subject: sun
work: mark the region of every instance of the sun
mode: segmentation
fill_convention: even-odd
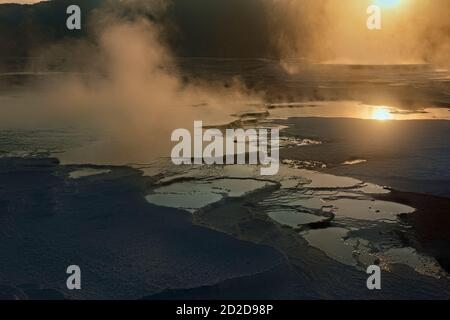
[[[398,6],[401,4],[401,0],[375,0],[375,4],[383,8],[393,8]]]
[[[373,120],[384,121],[390,120],[392,119],[392,115],[387,107],[379,107],[375,109],[372,114],[372,118]]]

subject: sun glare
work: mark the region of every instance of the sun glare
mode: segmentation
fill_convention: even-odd
[[[383,8],[393,8],[398,6],[401,4],[401,0],[376,0],[375,3],[377,5]]]
[[[388,108],[383,107],[379,107],[373,111],[372,118],[372,119],[380,121],[392,120],[392,115],[389,110]]]

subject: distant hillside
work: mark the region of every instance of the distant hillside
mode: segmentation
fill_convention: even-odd
[[[0,57],[4,58],[15,57],[27,57],[34,49],[62,39],[66,37],[81,37],[85,35],[85,30],[79,31],[69,31],[66,27],[66,8],[71,4],[78,4],[82,9],[84,14],[88,15],[94,8],[99,7],[103,0],[56,0],[58,1],[44,2],[32,5],[4,4],[0,6]]]
[[[252,57],[273,56],[275,52],[268,41],[270,28],[267,24],[267,13],[261,0],[173,0],[167,12],[171,25],[170,43],[176,53],[183,56],[242,57]],[[65,38],[84,37],[88,31],[85,27],[82,31],[70,31],[66,29],[66,8],[71,4],[78,4],[82,9],[84,23],[88,20],[94,9],[102,7],[106,0],[56,0],[48,2],[43,2],[33,5],[24,5],[8,4],[0,5],[0,58],[19,57],[26,57],[32,55],[34,49],[44,47],[51,43],[59,41]]]

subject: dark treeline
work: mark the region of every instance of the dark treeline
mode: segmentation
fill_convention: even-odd
[[[166,39],[175,53],[181,56],[206,57],[274,57],[277,53],[269,38],[270,31],[269,20],[270,11],[263,0],[188,0],[171,0],[169,5],[164,12],[164,17],[154,17],[148,13],[142,13],[150,19],[159,20],[164,26]],[[55,0],[48,2],[43,2],[32,5],[0,4],[0,58],[28,57],[33,55],[35,51],[56,42],[73,38],[81,38],[87,36],[95,23],[95,16],[102,10],[109,10],[112,3],[105,0]],[[83,15],[83,29],[79,31],[69,31],[66,27],[66,7],[72,4],[77,4],[81,7]],[[135,8],[126,7],[121,9],[121,14],[125,19],[127,15],[136,16]]]

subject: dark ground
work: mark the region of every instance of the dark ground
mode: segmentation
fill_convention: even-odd
[[[55,159],[0,159],[0,271],[0,297],[25,296],[32,298],[59,297],[63,294],[69,298],[109,298],[134,299],[170,288],[194,287],[213,284],[231,278],[246,276],[266,271],[284,262],[282,255],[269,247],[236,240],[224,234],[193,225],[189,213],[171,209],[156,207],[145,202],[143,193],[150,179],[143,179],[138,171],[126,168],[115,168],[113,174],[69,181],[66,174],[74,168],[59,166]],[[66,289],[66,268],[73,264],[80,265],[82,272],[82,291],[70,292]]]
[[[136,170],[124,167],[111,167],[112,173],[75,180],[67,179],[68,173],[77,167],[60,166],[55,159],[15,159],[0,159],[0,277],[2,298],[68,298],[97,299],[112,298],[133,299],[147,297],[154,299],[167,298],[235,298],[288,299],[334,298],[340,299],[401,298],[445,299],[450,296],[448,282],[419,275],[409,268],[400,266],[383,276],[383,291],[369,292],[365,283],[368,276],[363,272],[341,264],[327,257],[320,251],[312,248],[293,232],[255,214],[242,220],[239,215],[248,216],[248,199],[232,201],[203,214],[197,222],[206,227],[194,225],[190,214],[177,210],[157,207],[146,203],[144,196],[153,181],[144,177]],[[72,292],[65,290],[65,269],[72,264],[79,264],[82,270],[82,291]],[[232,212],[234,216],[224,220],[219,217]],[[227,232],[238,226],[242,233]],[[212,231],[220,228],[223,232]]]

